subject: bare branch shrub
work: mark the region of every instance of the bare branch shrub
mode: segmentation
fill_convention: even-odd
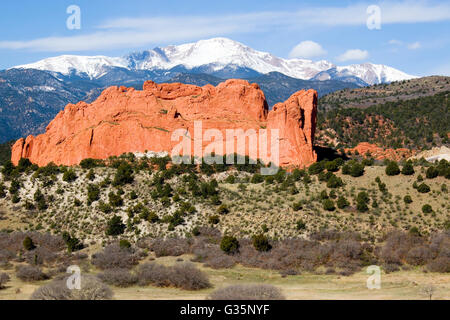
[[[127,269],[109,269],[101,273],[97,276],[102,282],[118,287],[128,287],[132,286],[136,284],[138,279],[136,275],[132,273]]]
[[[132,248],[122,248],[117,244],[106,246],[103,251],[97,253],[92,256],[92,264],[99,268],[103,270],[110,269],[120,268],[121,269],[125,268],[129,269],[138,263],[139,257]]]
[[[187,239],[170,238],[172,239],[158,239],[153,241],[150,245],[150,249],[155,253],[156,257],[172,256],[176,257],[190,252],[190,246]]]
[[[48,276],[44,273],[42,271],[39,267],[35,266],[27,265],[21,265],[17,267],[16,272],[16,276],[23,281],[28,282],[39,281],[43,280],[48,279]]]
[[[34,291],[31,297],[32,300],[109,300],[113,298],[113,293],[110,288],[101,282],[96,277],[90,276],[82,276],[81,281],[81,290],[75,289],[71,290],[67,288],[67,277],[59,278],[54,280],[48,284],[42,286]]]
[[[167,287],[171,286],[187,290],[201,290],[210,287],[211,285],[207,277],[203,272],[199,270],[191,263],[186,263],[178,264],[172,267],[168,267],[154,263],[147,263],[140,266],[137,273],[139,285],[143,286],[150,285],[161,287]]]
[[[5,284],[10,281],[10,278],[8,274],[4,273],[0,273],[0,289],[4,289],[5,288]]]
[[[223,288],[219,289],[213,292],[209,297],[209,299],[214,300],[285,300],[285,298],[279,289],[273,286],[269,285],[233,285]]]

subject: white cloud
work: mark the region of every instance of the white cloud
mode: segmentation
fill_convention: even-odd
[[[343,54],[337,57],[337,60],[342,62],[352,60],[364,60],[368,58],[369,54],[367,50],[353,49],[349,49],[351,50],[348,50]]]
[[[419,42],[415,42],[413,43],[412,43],[408,45],[408,49],[413,50],[415,50],[421,48],[421,43]]]
[[[292,49],[289,55],[290,58],[311,58],[321,56],[326,54],[327,52],[323,49],[321,45],[313,41],[311,41],[307,40],[300,43]]]
[[[402,41],[394,39],[390,40],[388,43],[391,45],[402,45],[403,43]]]
[[[96,32],[88,33],[81,35],[65,37],[47,37],[29,40],[17,41],[0,41],[0,49],[14,49],[62,52],[95,50],[140,47],[156,43],[163,44],[180,41],[197,40],[201,38],[256,32],[269,32],[275,28],[281,29],[302,30],[312,27],[357,26],[365,26],[367,19],[367,4],[357,4],[344,7],[305,7],[298,11],[251,12],[246,14],[224,15],[149,17],[143,18],[128,17],[104,21],[98,27]],[[381,14],[381,25],[446,21],[450,20],[450,3],[433,4],[426,2],[405,1],[399,2],[386,1],[379,3]]]

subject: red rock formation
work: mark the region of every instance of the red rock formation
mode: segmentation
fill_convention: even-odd
[[[105,90],[96,101],[91,104],[81,102],[75,105],[69,104],[48,126],[45,133],[36,137],[31,136],[17,141],[12,150],[12,161],[16,165],[21,158],[29,158],[31,162],[44,166],[51,162],[66,165],[76,165],[86,158],[106,159],[111,156],[117,156],[127,152],[160,151],[170,151],[180,141],[172,141],[171,136],[175,129],[186,129],[194,138],[194,121],[202,121],[202,132],[208,129],[216,128],[226,137],[226,129],[254,129],[257,133],[262,128],[279,129],[280,153],[280,165],[308,166],[317,160],[313,147],[317,108],[317,93],[313,90],[297,92],[284,103],[279,103],[269,113],[265,96],[257,84],[251,84],[243,80],[229,80],[215,87],[208,85],[201,87],[177,83],[160,85],[150,81],[145,82],[142,91],[123,87],[112,87]],[[203,149],[211,142],[203,141]],[[248,144],[245,153],[250,155]],[[218,155],[226,152],[215,150]]]
[[[345,149],[345,153],[352,152],[353,154],[357,151],[359,155],[365,156],[370,153],[370,157],[372,157],[377,160],[382,160],[386,159],[398,161],[402,160],[407,159],[413,155],[415,151],[408,149],[404,148],[396,149],[384,149],[376,145],[365,142],[362,143],[358,144],[355,148],[351,149]]]

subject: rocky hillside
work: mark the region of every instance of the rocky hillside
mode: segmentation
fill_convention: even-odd
[[[450,91],[450,77],[435,76],[421,78],[394,82],[387,84],[379,84],[367,87],[354,89],[346,89],[328,94],[320,99],[318,107],[322,110],[327,110],[339,108],[364,108],[389,102],[395,102],[414,99],[427,96],[432,96],[442,92]]]
[[[450,140],[450,102],[449,91],[444,91],[440,93],[412,99],[400,99],[385,103],[372,105],[371,99],[364,100],[368,106],[363,108],[350,107],[351,104],[344,107],[334,108],[325,113],[323,109],[319,113],[318,126],[319,130],[317,137],[318,143],[339,148],[353,147],[362,142],[366,142],[378,145],[385,148],[406,148],[420,150],[425,150],[435,146],[447,145]],[[439,83],[439,88],[444,87]]]
[[[88,82],[80,81],[76,82],[64,81],[59,79],[47,72],[35,70],[14,70],[0,71],[0,143],[38,132],[43,132],[50,121],[67,103],[75,103],[82,100],[90,101],[93,97],[97,97],[100,91],[97,86]]]
[[[273,239],[303,237],[322,230],[334,230],[340,232],[357,232],[367,239],[378,239],[391,230],[410,230],[424,234],[449,228],[449,219],[448,182],[450,178],[450,165],[444,161],[437,165],[419,161],[411,164],[381,163],[365,160],[361,162],[338,159],[319,162],[306,170],[296,170],[290,173],[283,171],[271,176],[260,176],[259,166],[245,164],[232,166],[214,165],[169,165],[169,158],[137,158],[132,153],[104,161],[85,160],[77,167],[49,166],[39,168],[23,160],[18,167],[7,165],[0,171],[0,209],[4,218],[0,222],[0,230],[38,230],[59,233],[66,231],[87,243],[109,240],[112,235],[134,240],[146,237],[191,237],[199,227],[215,226],[224,233],[246,238],[262,233]]]

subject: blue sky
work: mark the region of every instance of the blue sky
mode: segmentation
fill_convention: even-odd
[[[129,0],[125,1],[101,0],[27,0],[17,1],[3,0],[0,15],[0,69],[33,62],[47,57],[68,54],[121,56],[130,52],[171,44],[178,44],[220,36],[230,38],[262,51],[270,52],[281,57],[300,57],[315,60],[325,59],[340,65],[367,62],[385,64],[415,75],[450,74],[450,1],[295,1],[237,0],[221,1]],[[66,10],[69,5],[78,5],[81,10],[81,30],[68,30],[66,26],[67,15]],[[369,16],[366,11],[371,4],[380,7],[381,29],[369,30],[366,23]]]

